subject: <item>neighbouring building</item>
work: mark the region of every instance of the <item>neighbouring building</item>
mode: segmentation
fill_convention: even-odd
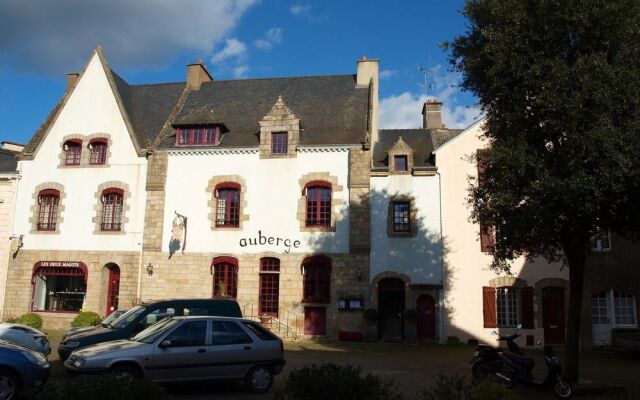
[[[23,150],[23,145],[5,141],[0,149],[0,320],[4,315],[4,302],[8,268],[14,253],[18,250],[21,245],[21,237],[12,235],[16,191],[20,177],[17,171],[17,162],[15,155]]]

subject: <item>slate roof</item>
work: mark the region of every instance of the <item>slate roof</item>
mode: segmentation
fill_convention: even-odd
[[[17,160],[15,157],[16,152],[4,149],[0,149],[0,173],[16,173],[17,167]]]
[[[175,122],[186,124],[215,122],[224,124],[227,130],[216,147],[257,147],[259,143],[259,122],[269,112],[280,95],[284,102],[301,121],[300,145],[342,144],[359,144],[364,140],[368,110],[368,88],[356,88],[356,75],[332,75],[330,76],[297,77],[215,81],[203,83],[199,90],[190,92]],[[160,148],[175,148],[175,130],[160,143]]]
[[[374,145],[373,152],[373,168],[385,169],[389,167],[387,153],[394,145],[400,137],[414,150],[414,167],[434,167],[433,163],[432,152],[463,131],[463,129],[444,129],[385,129],[379,130],[379,141]]]
[[[111,69],[111,71],[117,89],[135,132],[138,142],[141,147],[146,147],[147,142],[153,143],[176,104],[186,85],[184,82],[160,84],[130,85]]]

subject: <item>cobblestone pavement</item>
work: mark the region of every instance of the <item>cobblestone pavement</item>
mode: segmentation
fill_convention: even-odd
[[[309,363],[331,362],[344,365],[349,364],[360,365],[365,372],[370,372],[387,379],[392,379],[409,399],[414,398],[421,390],[429,385],[433,377],[439,374],[459,374],[470,377],[470,366],[469,361],[474,351],[473,346],[443,346],[426,344],[410,345],[399,343],[361,343],[300,341],[285,344],[285,358],[287,363],[282,373],[276,377],[274,387],[279,388],[288,372]],[[581,364],[581,374],[587,380],[593,380],[627,386],[638,385],[637,377],[640,370],[640,360],[635,360],[623,355],[602,353],[587,353],[582,355]],[[249,392],[241,381],[214,384],[199,384],[187,383],[164,386],[175,399],[205,400],[218,399],[240,400],[247,399],[256,400],[271,399],[273,394],[256,395]],[[53,351],[51,359],[53,368],[52,379],[66,379],[63,368],[57,360],[56,348],[57,340],[52,338]],[[551,395],[533,388],[526,390],[518,390],[519,397],[525,399],[553,399]],[[536,359],[535,377],[542,379],[546,370],[539,351],[526,351]]]

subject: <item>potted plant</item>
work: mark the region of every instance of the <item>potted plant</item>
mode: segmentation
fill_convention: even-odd
[[[378,330],[377,326],[378,318],[378,311],[373,308],[368,308],[363,313],[363,317],[365,321],[364,338],[366,342],[374,342],[378,340]]]
[[[415,343],[417,340],[417,328],[416,324],[417,318],[417,311],[414,309],[407,309],[404,313],[405,331],[404,338],[406,343]]]

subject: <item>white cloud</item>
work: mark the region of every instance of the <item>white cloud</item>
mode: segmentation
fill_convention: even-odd
[[[381,70],[379,74],[379,78],[382,80],[388,79],[396,75],[397,75],[398,71],[396,70]]]
[[[255,4],[258,0],[218,0],[214,1],[184,0],[179,2],[167,0],[56,0],[30,0],[28,4],[20,1],[0,1],[0,13],[3,21],[0,25],[0,61],[20,70],[57,73],[78,69],[87,60],[92,49],[98,44],[102,45],[110,63],[117,68],[130,67],[159,67],[169,64],[178,53],[193,53],[195,57],[208,57],[214,48],[237,24],[248,8]]]
[[[275,44],[281,43],[283,35],[283,28],[274,27],[269,29],[265,34],[264,38],[259,39],[254,42],[255,46],[263,50],[267,51],[271,49]]]
[[[301,4],[297,3],[299,4],[295,4],[290,7],[290,12],[295,16],[308,16],[310,12],[311,6],[308,4]]]
[[[211,59],[214,64],[219,64],[226,60],[233,58],[240,60],[245,59],[247,51],[247,47],[244,43],[237,39],[232,38],[226,40],[225,45],[220,51],[215,53]]]
[[[439,65],[431,69],[431,74],[429,78],[431,82],[431,87],[429,91],[429,98],[435,98],[442,101],[442,121],[449,128],[465,128],[477,120],[480,116],[480,110],[472,105],[462,105],[459,96],[459,90],[455,85],[459,78],[455,73],[443,72]],[[427,99],[427,95],[409,91],[399,94],[380,99],[379,112],[379,126],[384,129],[395,128],[422,128],[422,106]]]
[[[246,65],[239,65],[234,68],[232,72],[234,78],[239,79],[247,78],[247,73],[250,68]]]

